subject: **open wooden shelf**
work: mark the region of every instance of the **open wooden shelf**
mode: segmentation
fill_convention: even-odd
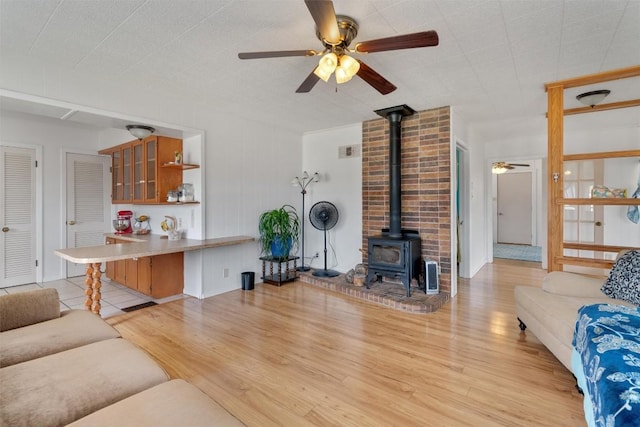
[[[196,169],[200,167],[199,165],[191,164],[184,164],[186,163],[179,164],[171,163],[167,163],[160,166],[163,168],[179,169],[183,170]]]

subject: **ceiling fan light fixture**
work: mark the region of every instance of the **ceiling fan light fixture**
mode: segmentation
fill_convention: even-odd
[[[502,174],[508,171],[509,170],[503,162],[492,163],[492,170],[491,170],[493,174]]]
[[[338,66],[335,71],[336,82],[339,84],[345,83],[351,80],[352,76],[348,74],[347,70],[343,67],[342,66]]]
[[[357,74],[360,68],[360,63],[353,58],[347,55],[342,55],[340,58],[340,66],[346,70],[347,74],[351,77]]]
[[[593,107],[600,102],[610,94],[610,90],[596,90],[592,91],[583,93],[576,96],[576,99],[585,105]]]
[[[337,55],[333,52],[329,52],[320,59],[319,63],[319,67],[320,67],[330,73],[334,71],[338,64],[338,59]]]
[[[314,71],[314,74],[324,81],[327,82],[331,76],[331,72],[329,72],[324,68],[322,68],[319,64]]]
[[[149,126],[141,125],[127,125],[126,128],[131,134],[131,135],[140,140],[146,138],[150,135],[155,132],[155,128]]]

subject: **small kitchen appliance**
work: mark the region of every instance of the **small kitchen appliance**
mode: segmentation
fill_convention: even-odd
[[[116,230],[115,234],[131,234],[133,230],[132,231],[132,227],[131,220],[133,216],[133,212],[129,210],[123,210],[117,212],[117,219],[113,220],[113,225]]]
[[[149,216],[145,215],[141,215],[140,217],[135,218],[135,222],[133,226],[133,233],[137,235],[142,235],[149,234],[151,230],[149,223]]]

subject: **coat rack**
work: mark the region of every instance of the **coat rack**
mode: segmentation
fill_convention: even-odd
[[[302,219],[301,238],[302,242],[301,247],[301,265],[296,269],[299,271],[310,271],[310,266],[305,265],[305,260],[304,251],[305,247],[304,242],[305,218],[305,196],[307,193],[306,188],[313,182],[318,182],[320,177],[317,171],[311,176],[304,170],[302,177],[296,176],[292,181],[292,186],[299,186],[301,190],[302,198]]]

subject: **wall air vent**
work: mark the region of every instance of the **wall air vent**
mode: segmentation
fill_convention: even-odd
[[[339,148],[339,159],[361,157],[361,144],[353,144],[355,145],[351,145],[341,146]]]

